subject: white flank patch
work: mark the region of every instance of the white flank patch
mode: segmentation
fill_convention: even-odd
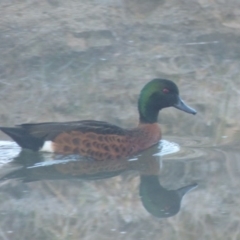
[[[43,147],[38,151],[49,152],[54,152],[53,146],[53,142],[51,141],[45,141],[43,145]]]

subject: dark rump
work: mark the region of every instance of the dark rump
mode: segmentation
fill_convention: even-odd
[[[41,139],[31,136],[26,130],[26,129],[19,127],[7,128],[9,127],[0,127],[0,131],[1,130],[6,134],[12,138],[13,140],[17,142],[17,144],[23,148],[32,149],[30,150],[37,151],[42,147],[43,143],[43,139]]]

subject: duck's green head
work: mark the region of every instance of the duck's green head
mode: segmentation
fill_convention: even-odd
[[[169,80],[163,79],[154,79],[146,84],[143,88],[140,94],[138,102],[138,107],[140,118],[140,123],[153,123],[157,122],[158,114],[161,109],[168,107],[173,107],[191,114],[196,114],[197,112],[192,108],[186,105],[182,100],[179,95],[179,91],[177,85],[173,82]]]

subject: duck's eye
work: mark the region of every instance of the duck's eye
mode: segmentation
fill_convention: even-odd
[[[167,94],[168,92],[169,94],[169,89],[165,88],[164,87],[163,92]]]

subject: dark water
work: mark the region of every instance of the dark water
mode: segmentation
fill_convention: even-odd
[[[159,118],[163,134],[163,141],[142,154],[120,161],[103,162],[99,163],[75,156],[67,157],[23,152],[3,134],[0,135],[0,212],[0,240],[25,239],[87,239],[172,239],[176,240],[209,239],[240,239],[239,223],[240,187],[239,179],[240,139],[240,60],[239,40],[240,36],[240,2],[236,0],[192,0],[173,0],[169,1],[155,0],[114,0],[64,1],[58,0],[36,1],[4,1],[0,3],[1,18],[0,23],[0,126],[10,126],[26,122],[70,121],[89,119],[106,121],[124,127],[135,127],[139,119],[136,108],[138,95],[142,87],[150,80],[157,77],[170,79],[177,83],[182,99],[198,111],[196,116],[185,114],[175,109],[163,109]],[[181,200],[182,187],[199,185],[190,191]]]

